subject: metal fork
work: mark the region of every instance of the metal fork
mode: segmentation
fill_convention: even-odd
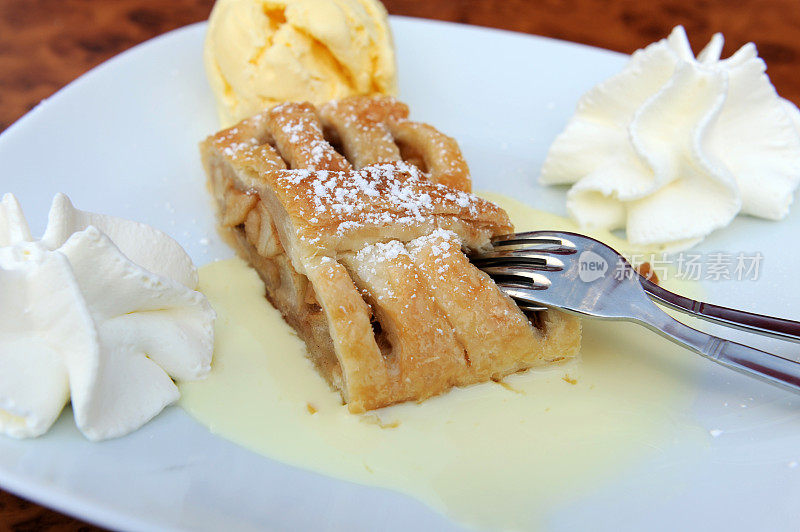
[[[654,300],[680,311],[728,326],[792,341],[800,341],[800,322],[760,315],[699,302],[673,293],[641,277],[625,258],[609,246],[587,236],[569,232],[537,231],[500,236],[493,239],[491,248],[470,254],[471,261],[493,278],[501,290],[511,297],[526,311],[536,311],[554,308],[582,316],[602,319],[634,321],[691,350],[726,367],[796,393],[800,393],[800,363],[738,343],[701,332],[674,319],[655,304]]]

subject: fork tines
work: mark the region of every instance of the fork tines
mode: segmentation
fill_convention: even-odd
[[[521,247],[528,249],[551,253],[562,254],[573,254],[577,252],[577,248],[574,243],[564,238],[548,235],[543,235],[539,232],[524,232],[494,237],[491,241],[493,248],[514,249]]]
[[[510,297],[524,310],[531,312],[546,310],[547,307],[535,303],[535,292],[549,287],[551,283],[547,277],[539,272],[563,271],[565,267],[564,263],[557,255],[570,255],[577,252],[577,248],[573,242],[563,238],[535,233],[527,232],[500,236],[492,239],[490,249],[471,253],[470,260],[477,266],[493,278],[499,288]]]
[[[470,254],[470,260],[480,267],[496,264],[526,264],[543,271],[558,271],[564,268],[563,262],[554,255],[567,255],[576,253],[577,249],[573,243],[563,238],[544,236],[528,232],[500,236],[492,238],[490,250],[474,252]]]

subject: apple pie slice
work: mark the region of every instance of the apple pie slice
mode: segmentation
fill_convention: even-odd
[[[456,387],[498,378],[521,370],[575,356],[580,346],[580,321],[556,311],[542,312],[533,323],[488,277],[469,262],[462,249],[481,249],[493,236],[513,231],[505,211],[469,193],[469,173],[456,142],[428,125],[409,121],[407,106],[389,97],[353,97],[316,108],[309,104],[284,103],[212,136],[201,144],[203,162],[216,203],[221,231],[264,280],[267,296],[306,343],[311,360],[355,413],[409,400],[421,400]]]

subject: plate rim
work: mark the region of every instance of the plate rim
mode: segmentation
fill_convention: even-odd
[[[0,468],[0,487],[9,492],[46,507],[81,520],[110,528],[180,530],[173,525],[160,523],[124,510],[106,506],[85,495],[78,495],[40,477],[33,477]],[[203,28],[207,25],[207,21],[200,21],[167,32],[137,44],[88,70],[46,98],[6,128],[0,135],[0,142],[22,130],[39,114],[47,111],[48,105],[58,103],[65,93],[73,89],[80,90],[83,84],[90,83],[95,76],[107,69],[115,67],[143,49]],[[403,23],[412,22],[434,28],[444,26],[474,33],[488,32],[518,39],[538,41],[544,45],[556,45],[593,53],[601,53],[616,57],[630,57],[626,54],[588,45],[514,31],[455,22],[391,15],[390,20]]]

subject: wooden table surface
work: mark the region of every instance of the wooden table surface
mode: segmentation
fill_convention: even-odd
[[[800,6],[796,0],[648,0],[383,0],[390,13],[508,29],[593,45],[628,53],[648,43],[666,36],[674,25],[684,24],[696,52],[703,46],[714,32],[721,32],[726,36],[725,56],[748,41],[754,41],[769,67],[768,72],[779,93],[800,104]],[[173,29],[207,18],[214,0],[0,0],[0,132],[6,128],[43,99],[88,70],[131,46]],[[0,531],[57,530],[96,530],[95,527],[0,491]]]

